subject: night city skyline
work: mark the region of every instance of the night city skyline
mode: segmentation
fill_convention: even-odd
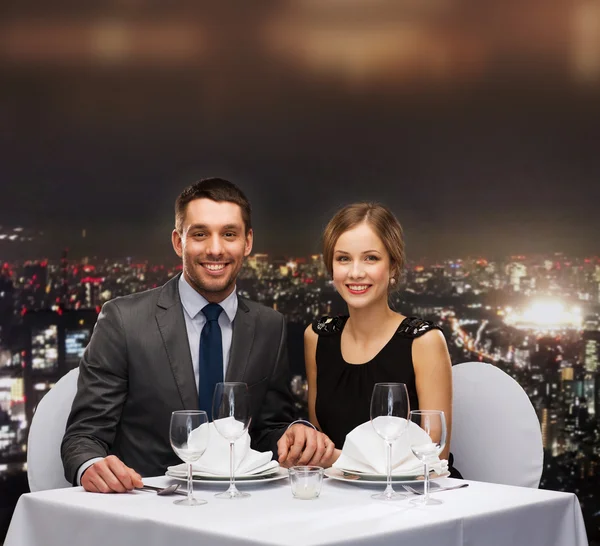
[[[481,258],[407,263],[402,289],[392,296],[392,306],[402,313],[434,320],[444,331],[453,364],[469,361],[490,362],[509,374],[526,390],[540,420],[545,457],[541,487],[574,492],[579,497],[590,537],[598,536],[600,512],[594,478],[600,465],[600,257],[579,258],[559,253],[531,256],[515,255],[496,261]],[[73,259],[65,249],[60,260],[32,260],[0,263],[0,478],[6,485],[6,512],[1,518],[7,523],[16,496],[26,490],[24,468],[28,427],[36,405],[44,394],[67,371],[78,365],[102,304],[112,298],[159,286],[181,271],[181,265],[155,264],[133,260]],[[319,254],[291,259],[256,252],[247,258],[236,285],[239,294],[282,312],[288,323],[288,351],[292,376],[291,387],[300,416],[306,413],[306,387],[302,343],[304,327],[317,316],[345,313],[343,302],[335,291]]]

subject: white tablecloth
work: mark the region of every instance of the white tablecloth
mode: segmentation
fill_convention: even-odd
[[[64,489],[23,495],[18,502],[4,546],[63,546],[67,545],[114,546],[140,544],[144,546],[253,545],[320,545],[345,544],[371,546],[406,543],[411,546],[586,546],[587,542],[580,506],[574,494],[474,482],[464,489],[436,493],[436,497],[444,501],[442,505],[416,508],[406,500],[389,503],[371,499],[372,488],[326,480],[320,498],[309,501],[293,499],[287,479],[257,486],[237,484],[252,493],[250,498],[232,501],[214,498],[213,494],[226,488],[226,484],[197,487],[196,495],[210,501],[205,505],[193,508],[173,505],[174,496],[160,497],[148,492],[108,495],[88,493],[81,488]],[[144,480],[157,485],[172,483],[168,478],[161,477]],[[444,483],[460,482],[447,479]]]

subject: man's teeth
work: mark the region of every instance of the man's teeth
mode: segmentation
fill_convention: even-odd
[[[204,264],[204,266],[208,269],[212,271],[219,271],[225,268],[225,264]]]
[[[370,285],[348,285],[350,290],[355,291],[362,291],[366,290],[369,286]]]

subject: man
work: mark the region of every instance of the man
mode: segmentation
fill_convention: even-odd
[[[176,201],[176,226],[172,233],[172,245],[183,263],[183,273],[159,288],[113,300],[104,304],[88,347],[81,361],[78,388],[61,448],[66,480],[95,492],[124,492],[142,486],[141,476],[162,475],[168,466],[179,462],[169,443],[169,424],[172,411],[183,409],[210,409],[213,385],[219,381],[242,381],[248,384],[252,419],[250,434],[253,448],[278,454],[281,465],[304,464],[329,465],[335,446],[326,436],[302,424],[289,425],[293,418],[293,404],[289,395],[285,320],[275,311],[237,296],[234,286],[245,257],[251,253],[253,238],[250,203],[238,187],[230,182],[216,178],[203,180],[185,189]]]

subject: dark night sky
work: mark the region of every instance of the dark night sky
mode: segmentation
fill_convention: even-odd
[[[316,77],[293,67],[238,50],[236,55],[224,53],[221,61],[198,68],[149,69],[9,66],[7,83],[0,91],[0,226],[26,225],[44,230],[43,249],[29,249],[53,258],[65,244],[79,254],[163,258],[171,255],[169,239],[174,199],[184,186],[204,176],[227,176],[245,190],[254,206],[255,250],[293,255],[319,251],[319,235],[330,214],[340,205],[357,200],[379,200],[391,207],[405,226],[409,257],[556,251],[597,254],[600,229],[600,94],[597,86],[577,86],[568,81],[562,68],[549,69],[545,64],[495,63],[470,79],[440,83],[430,81],[402,84],[386,79],[353,85],[334,75]],[[79,237],[82,227],[88,231],[85,241]],[[0,253],[11,254],[6,242]]]

